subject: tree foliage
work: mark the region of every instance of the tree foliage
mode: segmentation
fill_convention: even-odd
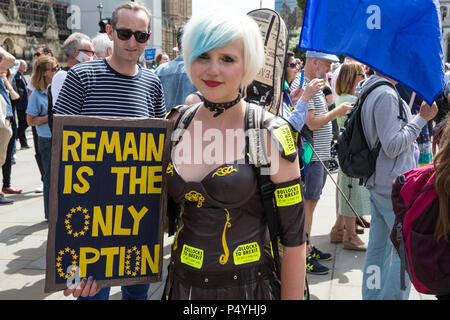
[[[297,2],[297,6],[302,10],[303,14],[304,14],[306,6],[306,1],[308,0],[296,0]]]

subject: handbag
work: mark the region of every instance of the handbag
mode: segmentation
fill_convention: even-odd
[[[6,110],[7,106],[6,102],[2,96],[0,96],[0,168],[4,163],[6,159],[7,148],[12,135],[12,130],[10,121],[6,119]]]

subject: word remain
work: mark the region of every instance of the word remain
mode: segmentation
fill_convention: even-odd
[[[104,158],[105,153],[114,155],[114,161],[119,162],[131,160],[136,161],[162,161],[165,134],[160,134],[155,138],[154,134],[150,133],[143,133],[127,132],[121,135],[125,136],[122,144],[119,131],[110,132],[101,130],[99,139],[97,139],[98,132],[85,131],[81,132],[68,130],[63,130],[62,153],[62,161],[65,162],[69,161],[69,155],[72,162],[102,162]]]

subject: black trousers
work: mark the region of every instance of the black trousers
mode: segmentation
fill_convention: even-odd
[[[21,147],[28,146],[26,137],[25,132],[28,126],[26,116],[26,110],[20,110],[16,109],[18,122],[17,137],[19,139]]]
[[[7,117],[7,119],[11,122],[11,126],[13,134],[12,135],[8,144],[6,158],[5,162],[2,167],[3,183],[3,187],[6,188],[11,187],[11,175],[12,159],[14,144],[16,138],[17,130],[17,126],[14,117]]]

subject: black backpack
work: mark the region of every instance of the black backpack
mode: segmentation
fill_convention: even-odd
[[[399,114],[398,118],[406,121],[405,114],[402,104],[402,100],[399,95],[393,84],[387,81],[379,81],[365,91],[363,95],[356,101],[353,108],[349,114],[338,136],[337,149],[337,153],[340,167],[344,174],[350,177],[360,179],[360,184],[362,184],[363,180],[367,179],[375,172],[376,162],[381,146],[379,141],[374,148],[370,149],[364,134],[362,123],[362,108],[365,100],[370,93],[376,88],[382,85],[387,85],[394,89],[397,93],[399,102]]]

